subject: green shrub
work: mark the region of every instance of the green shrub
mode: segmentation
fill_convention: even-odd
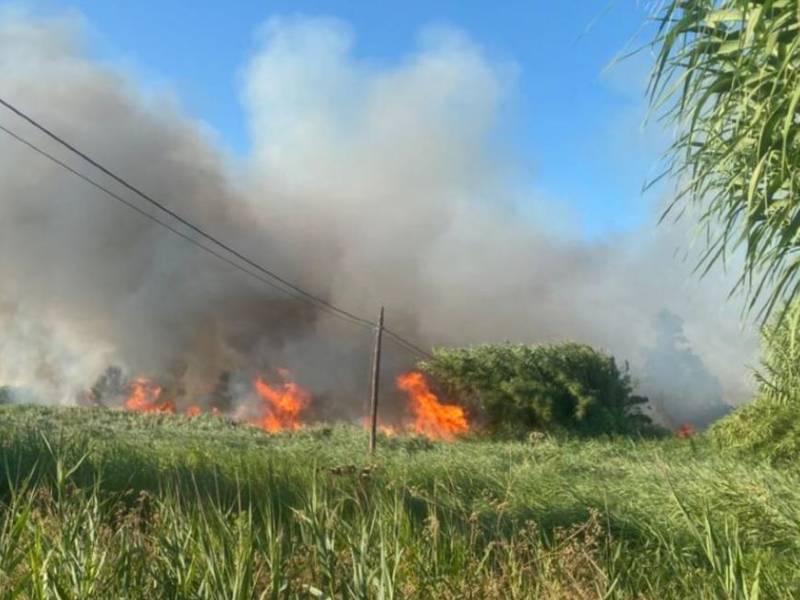
[[[646,399],[632,395],[632,385],[627,366],[621,371],[613,357],[584,344],[562,343],[563,344],[533,346],[505,344],[490,344],[466,348],[441,348],[436,350],[433,358],[421,364],[421,368],[435,379],[448,395],[457,397],[484,417],[487,429],[496,433],[519,433],[532,430],[549,431],[564,431],[584,435],[623,434],[655,431],[649,418],[641,413],[639,407]]]
[[[711,436],[719,445],[775,462],[781,463],[793,461],[800,457],[800,351],[800,330],[795,323],[800,310],[796,309],[789,312],[789,317],[775,322],[764,330],[762,338],[763,352],[762,367],[756,374],[759,389],[754,402],[739,409],[713,426],[710,431]]]

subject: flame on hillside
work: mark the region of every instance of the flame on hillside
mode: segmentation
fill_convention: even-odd
[[[408,394],[410,401],[410,408],[415,418],[413,426],[415,432],[433,439],[452,440],[457,436],[468,432],[469,426],[464,408],[456,405],[441,403],[437,397],[431,390],[422,373],[413,371],[399,376],[396,382],[399,389],[404,391]]]

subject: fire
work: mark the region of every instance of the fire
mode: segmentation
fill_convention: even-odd
[[[377,431],[388,437],[394,437],[400,435],[401,431],[401,428],[390,424],[387,424],[379,420],[377,424]],[[369,430],[371,425],[370,418],[369,416],[365,416],[362,421],[364,429]]]
[[[204,411],[200,406],[196,405],[192,405],[185,409],[184,414],[186,417],[193,418],[201,415]],[[215,417],[220,417],[222,414],[220,410],[216,406],[212,406],[208,412]]]
[[[170,400],[163,401],[159,400],[163,389],[146,378],[140,378],[135,380],[131,384],[131,391],[124,405],[127,410],[138,412],[153,413],[175,413],[176,409],[174,402]]]
[[[391,425],[382,424],[378,424],[378,429],[380,432],[388,437],[394,437],[398,435],[398,431],[397,428]]]
[[[463,408],[456,405],[442,404],[430,389],[422,373],[412,371],[399,376],[396,381],[398,388],[408,393],[411,401],[410,408],[415,417],[414,430],[418,433],[431,438],[450,440],[460,434],[466,433],[470,428]]]
[[[396,381],[398,388],[408,394],[410,401],[409,408],[414,420],[401,425],[378,422],[378,430],[386,436],[396,436],[408,431],[435,439],[450,440],[470,430],[465,410],[461,406],[442,403],[431,390],[422,373],[413,371],[399,376]],[[311,403],[311,394],[293,381],[290,373],[285,370],[278,370],[282,381],[273,383],[262,376],[253,380],[254,390],[259,401],[256,407],[244,406],[232,418],[254,425],[270,433],[286,430],[297,430],[303,428],[302,415]],[[143,376],[130,382],[130,392],[123,405],[128,411],[149,413],[176,413],[176,405],[172,399],[164,399],[164,389]],[[191,405],[182,411],[189,418],[197,417],[206,411],[198,405]],[[220,409],[212,405],[209,411],[211,415],[222,416]]]
[[[250,424],[257,426],[269,432],[275,432],[283,430],[296,430],[302,427],[300,416],[310,403],[311,399],[311,394],[291,380],[290,374],[285,369],[278,372],[285,381],[278,384],[271,384],[263,377],[256,378],[254,382],[255,389],[262,403],[260,407],[262,411],[261,416],[250,420]]]

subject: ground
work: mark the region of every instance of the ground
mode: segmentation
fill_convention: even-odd
[[[726,455],[703,438],[654,440],[627,439],[491,441],[474,437],[450,443],[411,437],[381,437],[376,456],[366,453],[367,436],[358,426],[340,425],[272,435],[216,417],[136,414],[104,409],[0,406],[0,449],[5,476],[0,487],[0,598],[311,598],[800,598],[800,473]]]

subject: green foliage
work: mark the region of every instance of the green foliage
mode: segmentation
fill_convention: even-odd
[[[586,435],[623,434],[643,431],[650,427],[650,420],[638,410],[645,399],[632,395],[631,379],[628,373],[619,369],[613,357],[584,344],[564,343],[562,344],[533,346],[505,344],[493,344],[464,348],[442,348],[435,350],[433,358],[421,364],[421,368],[433,377],[451,395],[459,397],[485,416],[488,429],[495,432],[524,431],[564,431]]]
[[[0,408],[0,460],[4,474],[0,496],[0,598],[194,598],[443,598],[512,598],[719,599],[791,598],[800,596],[800,552],[796,525],[800,518],[800,476],[712,453],[702,438],[690,441],[566,440],[545,439],[532,443],[475,441],[417,444],[413,438],[382,438],[376,457],[366,454],[367,436],[361,428],[335,427],[275,436],[215,418],[128,414],[110,410],[7,406]]]
[[[7,404],[11,402],[11,389],[6,386],[0,386],[0,404]]]
[[[760,396],[750,404],[738,409],[712,426],[709,434],[720,446],[738,451],[744,456],[757,456],[776,464],[794,465],[800,456],[800,420],[798,420],[798,406],[777,402],[766,397]]]
[[[658,52],[650,89],[653,106],[678,133],[669,153],[668,171],[681,183],[678,195],[670,209],[682,213],[688,208],[696,208],[701,230],[708,243],[700,265],[706,270],[735,249],[741,249],[746,261],[739,284],[748,294],[751,308],[760,305],[765,318],[783,302],[797,297],[800,290],[800,204],[797,193],[800,180],[800,5],[797,0],[668,0],[661,5],[658,33],[653,43]]]
[[[763,348],[762,368],[757,374],[757,379],[760,386],[760,396],[774,403],[796,406],[800,406],[800,331],[795,324],[800,314],[800,302],[795,308],[788,311],[789,319],[776,320],[770,327],[765,327],[762,333],[763,340],[762,344]]]
[[[750,404],[739,409],[715,425],[711,431],[713,438],[721,445],[734,448],[746,454],[754,454],[776,463],[794,463],[800,456],[800,363],[800,332],[795,323],[800,312],[796,307],[788,311],[790,318],[777,320],[764,329],[762,367],[756,375],[759,386],[757,398]]]

